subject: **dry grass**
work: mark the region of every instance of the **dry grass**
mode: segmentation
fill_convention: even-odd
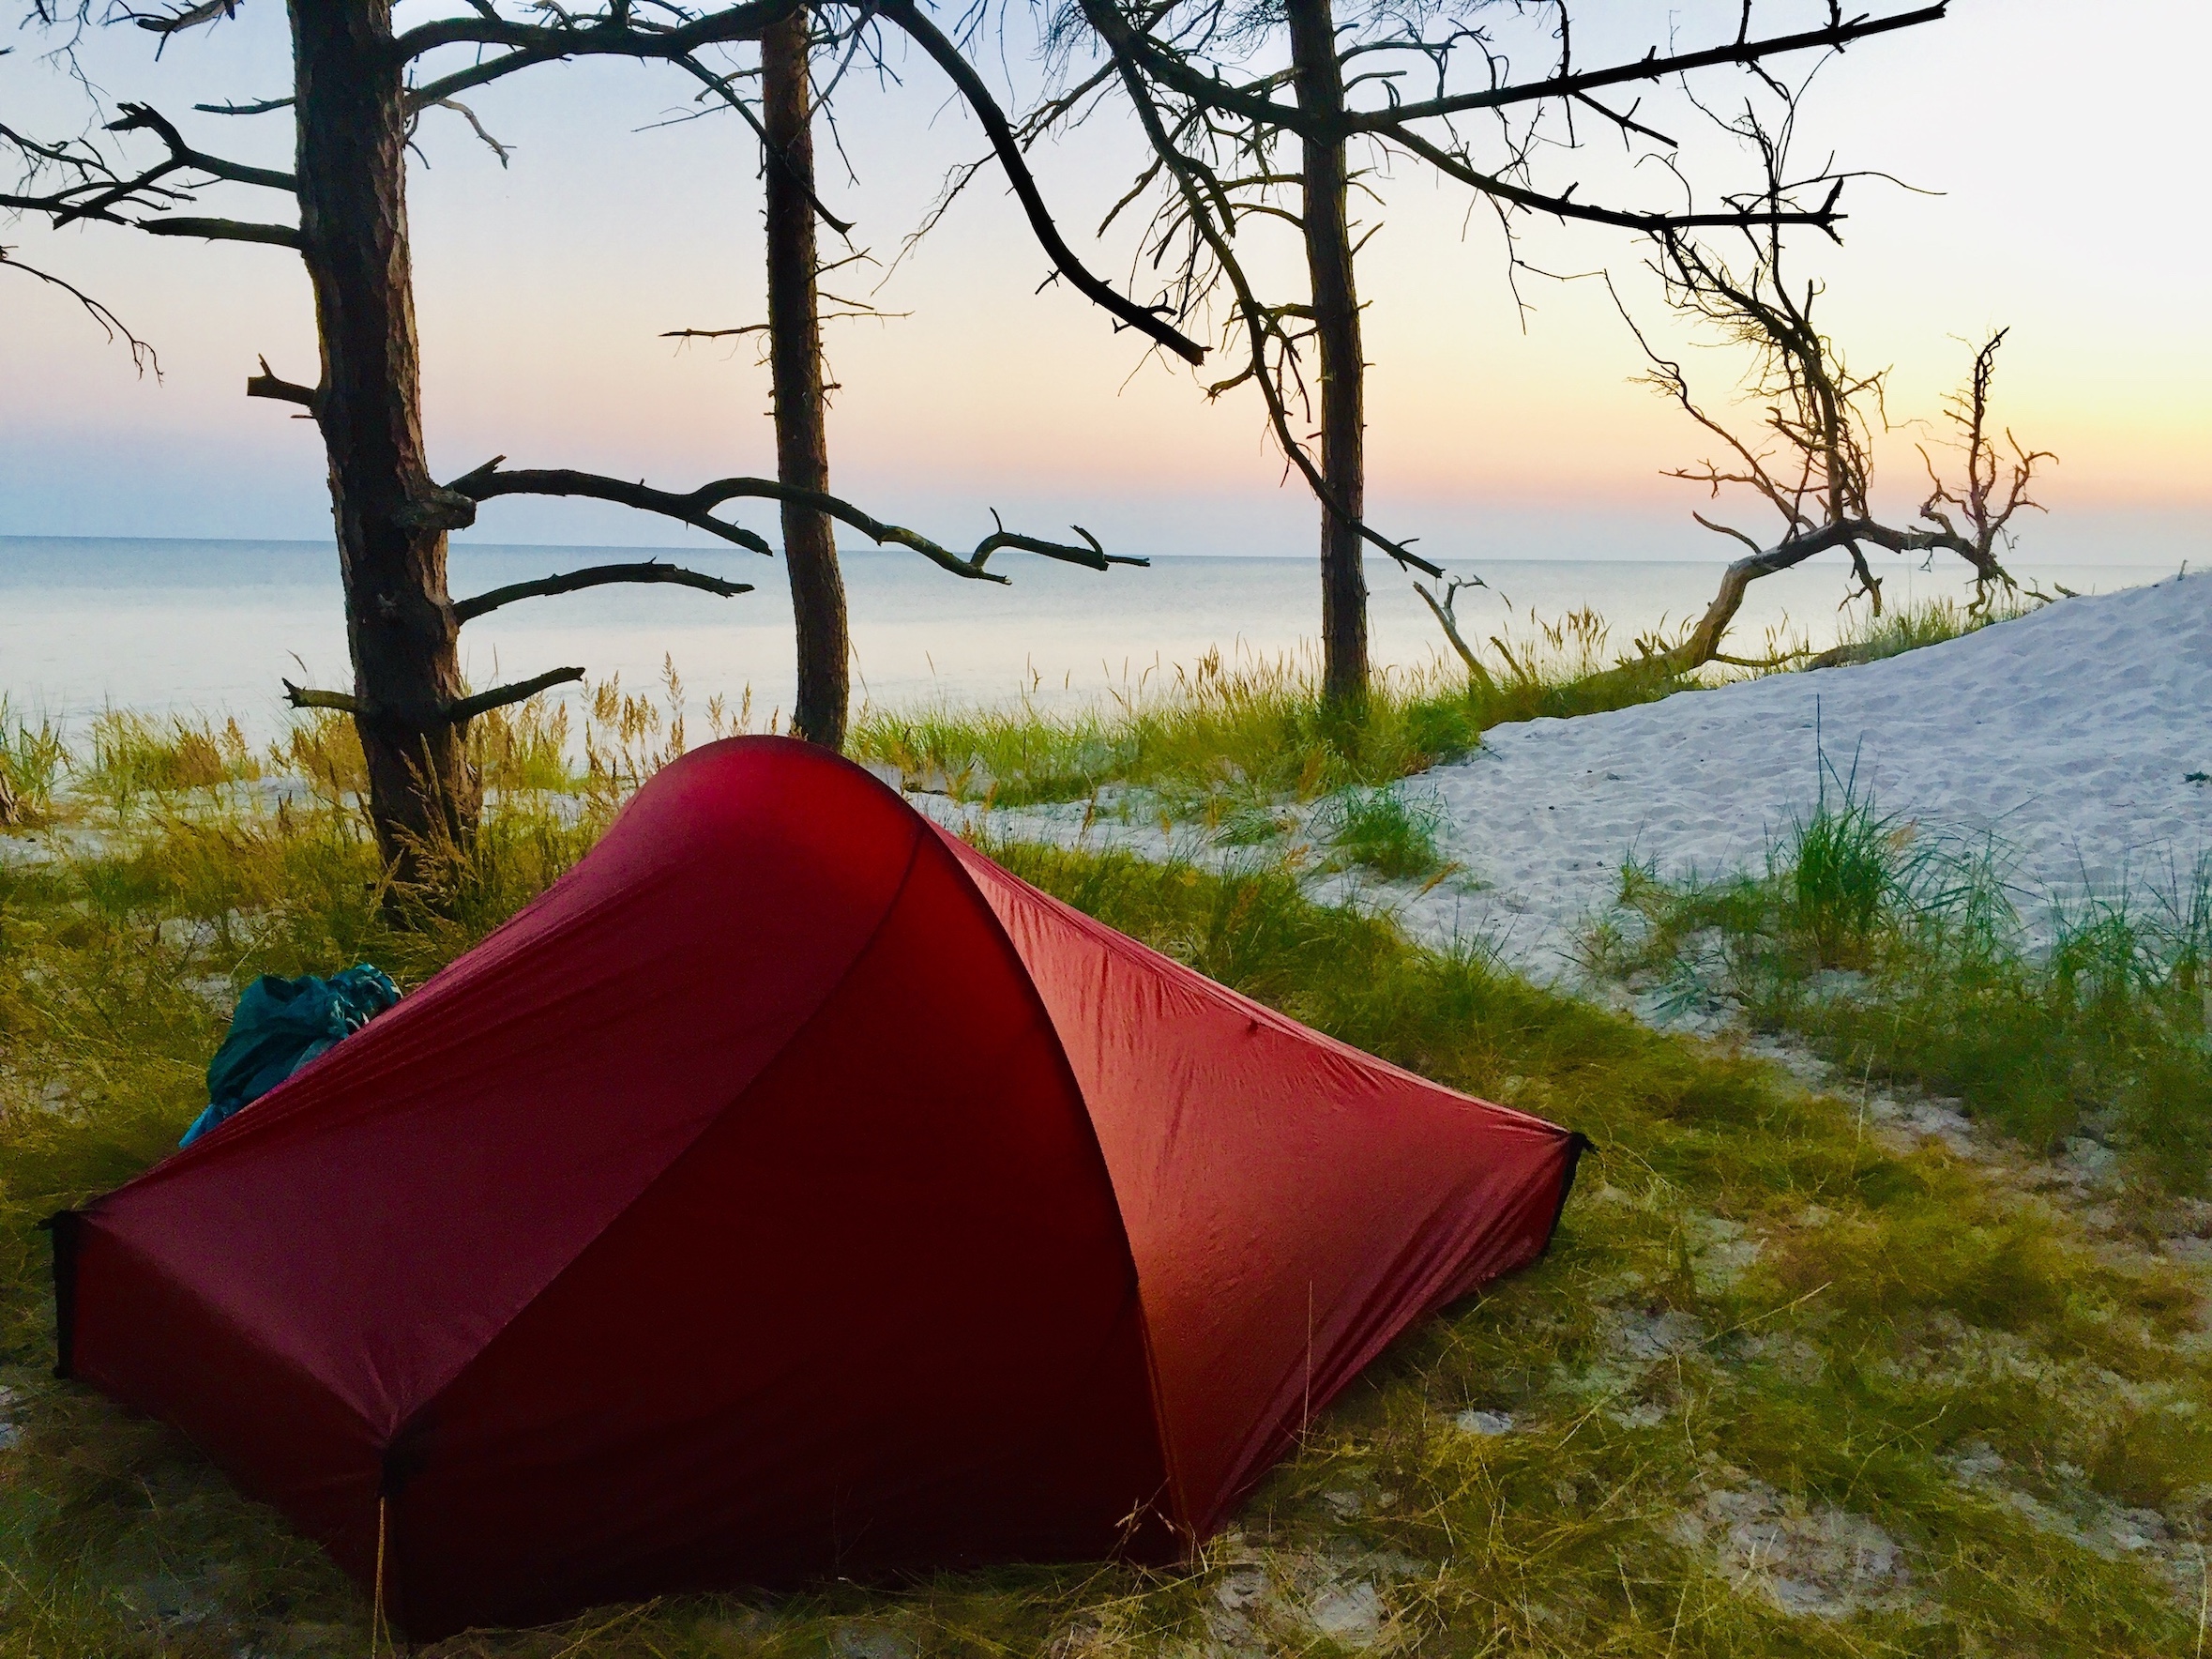
[[[1178,1655],[1377,1650],[1469,1655],[2179,1655],[2203,1649],[2203,1533],[2212,1515],[2212,1372],[2198,1277],[1936,1146],[1886,1144],[1851,1099],[1808,1092],[1765,1062],[1674,1038],[1406,940],[1383,920],[1313,906],[1290,874],[1265,863],[1220,876],[1126,857],[1003,846],[999,856],[1068,900],[1319,1027],[1445,1081],[1579,1126],[1600,1143],[1548,1260],[1413,1335],[1375,1366],[1189,1571],[1158,1575],[1112,1566],[1013,1569],[780,1598],[702,1597],[603,1611],[543,1632],[477,1634],[437,1646],[437,1657],[742,1654]],[[527,711],[491,753],[496,804],[457,906],[405,932],[389,925],[364,831],[343,798],[350,760],[341,726],[299,727],[277,768],[326,782],[272,810],[247,779],[85,799],[50,861],[0,865],[0,1372],[14,1442],[0,1454],[0,1654],[363,1653],[368,1623],[359,1597],[270,1514],[237,1499],[186,1444],[45,1375],[52,1336],[38,1216],[111,1185],[162,1154],[199,1106],[199,1075],[245,977],[377,960],[412,986],[583,854],[619,793],[672,748],[666,700],[625,713],[618,697],[592,738],[601,761],[566,803],[538,793],[551,750]]]

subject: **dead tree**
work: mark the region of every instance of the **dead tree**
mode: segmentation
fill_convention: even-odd
[[[749,586],[654,562],[597,567],[455,602],[447,590],[447,536],[473,523],[480,500],[519,493],[591,496],[664,514],[765,555],[774,551],[763,538],[713,513],[727,501],[756,497],[830,515],[880,540],[908,546],[962,577],[1003,581],[985,562],[1004,547],[1101,568],[1145,561],[1109,556],[1085,531],[1079,546],[999,530],[964,556],[821,492],[775,480],[734,478],[682,493],[574,471],[499,472],[496,460],[447,485],[436,482],[424,452],[403,164],[418,121],[432,110],[465,110],[461,94],[534,66],[597,54],[668,62],[712,83],[703,53],[750,40],[800,13],[805,0],[760,0],[710,11],[662,6],[643,18],[624,0],[587,14],[531,7],[521,22],[478,0],[472,10],[394,31],[389,0],[290,0],[294,84],[287,96],[195,107],[226,117],[290,112],[297,163],[291,172],[234,162],[189,145],[176,124],[148,105],[126,104],[105,129],[118,140],[37,140],[0,127],[23,175],[0,206],[44,217],[53,227],[99,222],[158,236],[254,243],[295,252],[314,291],[321,371],[313,386],[283,380],[263,364],[246,393],[300,405],[317,423],[326,449],[355,682],[349,693],[286,686],[295,706],[337,708],[354,717],[368,763],[371,815],[383,856],[404,883],[433,878],[448,851],[469,842],[481,800],[464,742],[473,717],[583,675],[568,666],[475,693],[462,684],[457,640],[465,621],[518,600],[618,582],[674,583],[727,597]],[[220,186],[259,190],[296,209],[296,220],[205,216],[187,211],[203,190]],[[1074,283],[1158,339],[1182,337],[1090,275],[1061,244],[1054,257]],[[122,17],[165,40],[181,29],[217,25],[237,8],[226,4]],[[94,23],[88,9],[69,18],[40,4],[30,22],[81,30]],[[1018,180],[1029,179],[1024,160],[1011,149],[1002,160]],[[153,159],[130,165],[123,148],[155,145]]]
[[[1640,328],[1635,335],[1653,365],[1647,380],[1720,444],[1720,457],[1667,475],[1703,485],[1711,498],[1748,493],[1781,518],[1781,535],[1771,542],[1697,512],[1697,522],[1748,549],[1727,568],[1712,602],[1682,638],[1654,652],[1674,673],[1688,673],[1713,661],[1742,662],[1722,653],[1721,645],[1751,583],[1833,549],[1848,554],[1854,578],[1845,599],[1864,597],[1879,615],[1882,585],[1867,552],[1957,556],[1970,568],[1977,589],[1972,610],[1985,611],[1994,592],[2017,586],[2002,564],[2016,512],[2037,507],[2029,493],[2038,466],[2053,458],[2003,433],[2007,455],[1999,455],[1990,403],[1995,359],[2008,330],[1999,328],[1977,350],[1967,380],[1944,409],[1964,460],[1964,481],[1947,482],[1926,445],[1919,448],[1931,486],[1913,524],[1894,525],[1877,515],[1871,498],[1875,434],[1887,424],[1884,397],[1887,370],[1856,373],[1813,317],[1821,284],[1788,278],[1780,229],[1768,225],[1744,232],[1749,256],[1739,270],[1689,237],[1663,233],[1655,264],[1674,311],[1752,355],[1745,399],[1761,409],[1755,431],[1742,431],[1696,402],[1682,365],[1657,351]],[[1770,153],[1770,168],[1780,176],[1780,155]],[[1762,131],[1754,141],[1779,150]]]
[[[1151,312],[1135,306],[1084,270],[1061,236],[1023,158],[1025,145],[958,46],[909,0],[890,0],[873,7],[852,7],[843,25],[821,21],[834,7],[815,6],[811,32],[797,14],[763,34],[758,113],[747,102],[737,75],[705,76],[709,91],[743,114],[761,138],[766,183],[767,321],[737,327],[672,329],[668,338],[689,339],[761,335],[771,373],[780,481],[816,495],[828,489],[824,322],[881,314],[869,303],[825,293],[818,279],[841,265],[869,258],[862,250],[825,266],[818,250],[819,226],[850,241],[851,226],[832,214],[817,194],[813,162],[811,56],[868,59],[889,75],[880,38],[886,23],[920,47],[983,126],[994,147],[989,163],[1004,169],[1055,273],[1121,323],[1142,328],[1157,343],[1195,362],[1204,352]],[[847,720],[850,647],[845,598],[830,517],[787,500],[782,525],[797,639],[797,697],[794,729],[816,742],[841,748]]]
[[[761,58],[765,157],[767,303],[779,479],[799,491],[827,493],[829,477],[819,305],[809,19],[802,10],[772,25],[763,34]],[[849,638],[845,596],[829,514],[788,497],[780,504],[784,556],[794,603],[796,662],[794,733],[832,749],[842,748],[849,693]]]
[[[1261,391],[1275,441],[1320,505],[1325,693],[1341,705],[1362,698],[1369,679],[1364,547],[1374,546],[1403,567],[1441,576],[1440,569],[1366,518],[1362,354],[1356,266],[1366,235],[1352,214],[1353,191],[1376,194],[1374,169],[1400,158],[1467,188],[1495,210],[1510,236],[1527,215],[1602,223],[1647,235],[1714,226],[1835,225],[1841,175],[1823,172],[1775,199],[1722,200],[1713,207],[1607,205],[1538,180],[1538,165],[1580,145],[1582,127],[1592,123],[1672,167],[1673,143],[1619,95],[1712,69],[1735,68],[1774,85],[1767,62],[1795,53],[1832,51],[1942,17],[1942,3],[1884,16],[1846,15],[1835,4],[1814,28],[1759,33],[1747,2],[1735,35],[1704,46],[1655,45],[1642,56],[1589,68],[1575,57],[1566,0],[1513,9],[1552,21],[1545,69],[1519,78],[1479,0],[1435,8],[1297,0],[1253,8],[1219,0],[1065,0],[1047,44],[1071,84],[1044,108],[1053,123],[1082,119],[1109,83],[1135,113],[1151,152],[1115,216],[1142,199],[1153,203],[1140,261],[1171,273],[1171,315],[1198,321],[1219,295],[1235,371],[1205,388],[1210,398],[1250,381]],[[1303,246],[1307,291],[1283,300],[1263,297],[1240,244],[1273,224],[1287,224]],[[1473,116],[1491,136],[1481,146],[1460,124]],[[1425,98],[1400,84],[1416,74],[1430,84]]]

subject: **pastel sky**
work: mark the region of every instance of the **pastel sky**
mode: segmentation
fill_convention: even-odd
[[[2212,540],[2212,309],[2205,306],[2201,66],[2212,50],[2212,8],[2196,0],[1958,0],[1949,21],[1867,44],[1821,70],[1798,153],[1893,174],[1930,194],[1867,180],[1853,187],[1842,250],[1803,244],[1804,268],[1826,281],[1826,315],[1858,364],[1893,363],[1892,417],[1932,417],[1976,336],[2007,323],[2000,412],[2023,438],[2062,456],[2022,557],[2175,557]],[[602,63],[541,68],[477,96],[473,107],[515,153],[505,171],[453,114],[432,114],[410,185],[432,465],[449,477],[494,454],[684,484],[773,466],[765,375],[750,348],[671,345],[661,329],[752,322],[763,314],[756,146],[727,115],[661,126],[689,98],[667,68]],[[1282,481],[1249,390],[1207,404],[1191,372],[1146,355],[1047,272],[1004,188],[986,176],[873,297],[894,318],[833,326],[833,467],[840,491],[949,541],[987,528],[989,506],[1039,530],[1078,520],[1133,552],[1306,553],[1312,541],[1311,504]],[[1401,164],[1365,215],[1383,223],[1360,262],[1371,373],[1371,517],[1448,556],[1712,555],[1689,490],[1658,475],[1704,452],[1685,419],[1635,380],[1641,358],[1599,283],[1525,281],[1517,315],[1495,221]],[[26,223],[4,231],[22,255],[98,292],[160,350],[164,374],[142,378],[63,297],[0,271],[0,534],[326,537],[320,449],[309,425],[239,393],[258,354],[295,379],[314,371],[309,294],[294,257],[275,248],[180,244],[98,226],[57,236]],[[825,196],[887,263],[953,163],[981,151],[978,134],[928,64],[908,61],[897,86],[856,76],[839,97],[842,137],[858,182],[825,166]],[[158,67],[137,31],[108,31],[90,59],[103,89],[183,114],[193,102],[288,91],[280,5],[246,0],[235,23],[174,42]],[[1070,237],[1119,280],[1130,247],[1087,235],[1128,175],[1130,132],[1100,120],[1038,160]],[[660,523],[586,504],[495,502],[475,534],[496,541],[662,544],[688,539]],[[1611,271],[1639,315],[1665,327],[1637,246],[1620,232],[1529,223],[1523,253],[1554,272]],[[81,98],[24,41],[0,64],[0,120],[52,129]],[[1726,29],[1710,7],[1607,8],[1618,48]],[[280,162],[290,139],[281,114],[254,122],[189,117],[206,146]],[[1886,456],[1893,505],[1909,508],[1919,478],[1905,432]],[[1650,190],[1593,150],[1585,196]],[[1718,398],[1740,365],[1717,349],[1689,359]],[[1692,161],[1741,169],[1705,145]]]

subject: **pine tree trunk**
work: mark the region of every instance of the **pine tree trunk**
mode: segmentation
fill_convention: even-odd
[[[433,484],[424,456],[404,191],[405,124],[401,67],[391,53],[390,0],[290,0],[295,63],[297,170],[304,259],[314,287],[322,365],[316,415],[326,449],[361,739],[368,765],[371,812],[381,853],[403,883],[434,876],[437,858],[472,835],[480,798],[460,732],[442,711],[462,691],[455,620],[447,588],[447,532],[474,521],[474,504]]]
[[[1325,695],[1333,704],[1352,706],[1365,697],[1369,680],[1367,591],[1357,521],[1364,513],[1364,367],[1347,210],[1346,151],[1341,137],[1302,140],[1304,233],[1319,358],[1322,419],[1322,474],[1336,509],[1323,504],[1321,529]],[[1334,117],[1343,110],[1343,87],[1330,0],[1287,0],[1297,102],[1308,113]]]
[[[768,310],[780,482],[826,494],[828,472],[816,279],[817,260],[808,48],[810,18],[804,10],[768,27],[762,38],[764,124],[767,134],[766,220]],[[795,612],[797,689],[793,733],[834,751],[844,743],[849,689],[847,606],[830,518],[817,510],[787,502],[780,509],[784,553]]]

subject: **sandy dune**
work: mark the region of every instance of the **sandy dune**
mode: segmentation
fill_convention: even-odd
[[[2131,890],[2149,901],[2176,888],[2212,842],[2212,575],[2183,576],[2106,596],[2074,599],[1950,642],[1865,665],[1765,677],[1607,714],[1493,728],[1478,753],[1408,785],[1433,787],[1450,814],[1452,850],[1489,888],[1473,895],[1439,890],[1411,904],[1406,920],[1428,934],[1489,932],[1516,963],[1540,974],[1559,971],[1584,921],[1612,903],[1625,858],[1651,860],[1664,875],[1761,868],[1767,841],[1856,772],[1856,787],[1918,835],[1995,843],[2009,861],[2024,915],[2032,920],[2052,896]]]

